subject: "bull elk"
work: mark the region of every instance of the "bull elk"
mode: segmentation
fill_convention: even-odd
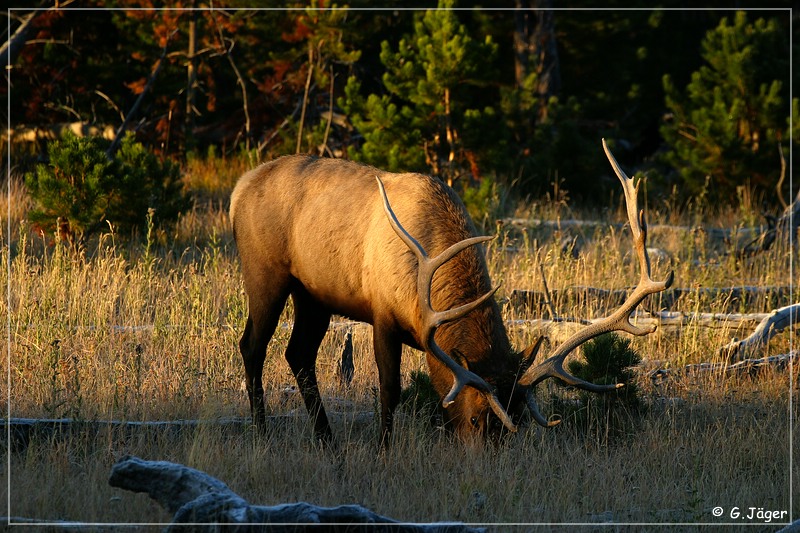
[[[382,444],[388,443],[401,390],[400,359],[403,344],[425,351],[432,382],[443,401],[446,424],[463,436],[495,434],[505,428],[514,432],[525,407],[539,424],[550,427],[559,421],[545,419],[534,402],[534,386],[550,376],[570,385],[594,392],[608,391],[622,385],[598,385],[577,378],[563,370],[564,359],[577,346],[602,333],[619,330],[642,336],[653,331],[634,326],[628,319],[634,308],[648,295],[664,290],[672,283],[672,273],[662,282],[652,281],[646,247],[646,228],[643,212],[637,212],[638,187],[622,172],[603,140],[603,147],[623,187],[641,273],[639,285],[614,314],[583,329],[561,344],[547,360],[533,364],[542,339],[518,353],[512,349],[490,281],[481,243],[492,238],[479,236],[458,196],[438,179],[414,173],[390,173],[353,162],[300,155],[285,156],[262,165],[241,176],[232,194],[230,212],[250,311],[240,343],[244,363],[247,391],[255,426],[265,425],[262,373],[267,347],[289,295],[294,300],[294,324],[285,355],[313,422],[316,438],[329,443],[334,439],[319,392],[315,364],[319,348],[334,313],[373,325],[374,352],[379,374]]]

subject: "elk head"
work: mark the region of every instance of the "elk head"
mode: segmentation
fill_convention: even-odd
[[[497,286],[474,301],[449,310],[435,311],[431,304],[431,288],[435,271],[461,251],[473,245],[490,240],[494,237],[475,237],[455,243],[434,258],[430,258],[421,245],[401,225],[391,207],[382,180],[376,176],[386,214],[393,229],[414,254],[418,262],[417,288],[422,324],[421,340],[422,348],[437,359],[452,373],[453,381],[451,389],[443,398],[442,405],[446,409],[452,406],[465,386],[469,386],[479,393],[476,398],[473,393],[464,394],[455,411],[463,412],[465,405],[481,406],[481,396],[485,403],[509,429],[515,430],[514,424],[499,401],[492,387],[483,379],[458,363],[438,346],[434,338],[436,330],[442,324],[459,319],[485,303],[496,292]],[[465,413],[459,417],[468,421],[476,427],[484,417],[471,413]]]

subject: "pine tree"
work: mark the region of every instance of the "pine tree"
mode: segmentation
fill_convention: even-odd
[[[106,155],[110,141],[97,137],[79,137],[69,133],[48,145],[48,163],[37,165],[36,171],[27,173],[24,181],[35,204],[29,215],[30,220],[49,232],[56,229],[60,232],[64,226],[83,242],[94,233],[108,229],[108,224],[123,235],[138,227],[143,227],[149,215],[160,221],[171,221],[189,207],[189,200],[183,192],[179,166],[168,160],[161,160],[134,139],[132,134],[127,134],[113,160]]]
[[[666,103],[673,117],[661,127],[661,132],[671,149],[666,156],[667,160],[680,174],[690,193],[696,193],[704,187],[707,179],[713,196],[724,198],[734,193],[737,186],[748,184],[763,190],[773,187],[780,173],[779,144],[788,142],[787,119],[789,112],[788,73],[787,54],[775,53],[788,47],[788,42],[776,19],[760,19],[750,24],[744,12],[738,12],[731,23],[724,18],[717,28],[708,32],[702,43],[702,54],[705,64],[693,74],[684,92],[678,91],[669,76],[664,77]]]
[[[486,85],[491,77],[490,69],[497,47],[488,35],[483,41],[474,40],[452,10],[453,0],[440,0],[439,9],[419,13],[415,18],[414,32],[400,40],[395,51],[387,41],[382,42],[380,58],[386,69],[382,79],[388,94],[360,96],[360,82],[351,78],[341,105],[365,140],[359,150],[351,155],[355,158],[393,170],[430,170],[451,182],[475,164],[474,147],[467,142],[465,128],[482,126],[480,117],[493,114],[492,108],[474,109],[470,105],[475,89]]]

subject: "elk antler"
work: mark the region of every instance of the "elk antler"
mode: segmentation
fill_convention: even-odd
[[[614,158],[603,139],[602,144],[610,163],[623,186],[630,225],[641,271],[638,285],[618,310],[611,315],[586,327],[574,334],[556,348],[553,355],[538,365],[531,365],[519,380],[519,385],[527,388],[527,402],[532,415],[539,424],[548,427],[558,424],[561,421],[547,421],[539,411],[533,397],[533,386],[550,377],[555,377],[570,385],[592,392],[606,392],[623,386],[623,384],[599,385],[580,379],[564,370],[563,365],[566,356],[575,348],[593,338],[612,331],[623,331],[636,335],[646,335],[656,330],[655,325],[645,328],[634,326],[630,321],[631,313],[647,296],[664,290],[672,285],[674,272],[670,272],[666,279],[660,282],[653,281],[650,276],[650,263],[646,248],[647,229],[643,210],[638,212],[637,201],[639,182],[634,186],[634,181],[623,172]]]
[[[434,335],[438,326],[462,317],[483,304],[494,295],[498,287],[496,287],[472,302],[444,311],[434,311],[431,302],[431,290],[433,277],[436,270],[461,251],[473,245],[493,239],[487,236],[469,238],[455,243],[434,258],[429,258],[422,245],[404,229],[390,206],[382,180],[376,176],[386,214],[393,229],[414,254],[418,262],[417,288],[422,316],[423,329],[421,342],[424,349],[432,354],[452,372],[454,379],[454,384],[442,402],[445,408],[451,405],[464,386],[471,386],[482,392],[496,415],[511,432],[516,431],[516,427],[496,396],[493,388],[480,377],[457,363],[436,344]]]

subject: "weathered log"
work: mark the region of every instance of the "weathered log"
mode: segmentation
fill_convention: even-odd
[[[0,442],[7,441],[8,449],[14,453],[25,451],[32,441],[46,442],[52,440],[68,439],[76,435],[86,435],[93,436],[105,431],[110,431],[124,438],[147,431],[161,435],[168,434],[177,434],[205,425],[210,425],[242,431],[249,423],[243,418],[235,418],[212,421],[190,420],[160,421],[79,420],[71,419],[51,419],[12,418],[0,420]],[[285,417],[284,424],[291,417]]]
[[[741,340],[735,340],[719,349],[719,354],[729,360],[743,360],[766,347],[769,340],[783,330],[793,326],[800,322],[800,304],[793,304],[773,311],[761,321],[752,334]]]
[[[679,373],[687,375],[703,372],[719,373],[725,376],[742,375],[747,374],[753,376],[766,369],[771,368],[777,370],[785,370],[791,362],[797,363],[800,358],[800,352],[793,351],[788,353],[760,358],[745,359],[734,363],[723,362],[690,364],[677,369],[658,369],[650,374],[651,379],[655,384],[664,381]]]
[[[484,531],[455,523],[414,524],[401,522],[377,514],[359,505],[343,505],[335,507],[320,507],[304,502],[271,506],[259,506],[251,505],[231,490],[221,481],[203,472],[179,464],[163,461],[148,461],[130,456],[119,460],[112,468],[109,482],[111,486],[139,493],[146,493],[174,516],[173,521],[166,531],[202,531],[219,529],[224,523],[226,531],[254,531],[287,532],[320,531],[319,524],[327,524],[326,530],[357,532],[373,531],[378,523],[381,531],[404,532],[463,532]]]
[[[695,288],[671,288],[643,302],[643,306],[652,313],[671,309],[679,299],[696,298],[708,301],[725,301],[725,312],[735,312],[758,305],[761,309],[765,310],[789,304],[791,295],[791,286],[774,286],[768,287],[747,286],[743,287]],[[627,288],[611,290],[582,286],[572,286],[549,291],[549,299],[557,309],[572,309],[576,307],[595,309],[600,312],[618,307],[632,289]],[[513,290],[509,296],[508,303],[516,312],[541,316],[548,310],[548,295],[542,291],[528,290]]]
[[[78,435],[91,439],[108,432],[123,439],[136,435],[149,434],[168,437],[172,436],[179,437],[187,431],[192,431],[202,427],[212,427],[224,432],[232,434],[242,433],[252,426],[252,421],[248,418],[235,417],[215,420],[132,421],[107,420],[43,419],[21,418],[0,419],[0,443],[5,444],[12,453],[18,453],[27,449],[31,442],[46,442],[52,440],[66,440]],[[372,425],[374,412],[343,411],[329,414],[334,421],[340,419],[363,426]],[[269,416],[266,421],[268,429],[277,429],[295,423],[299,418],[293,413],[286,414]]]
[[[499,227],[510,227],[522,231],[528,230],[543,229],[554,231],[577,230],[594,230],[600,228],[612,228],[619,231],[628,224],[623,222],[609,223],[608,221],[571,219],[547,220],[532,218],[504,218],[497,221]],[[705,234],[711,239],[729,242],[736,236],[754,236],[763,230],[759,228],[740,228],[734,229],[697,226],[686,226],[662,224],[648,224],[648,232],[652,235],[657,233],[682,234]]]
[[[711,329],[737,329],[747,327],[756,327],[769,313],[702,313],[668,312],[664,311],[648,316],[637,317],[637,321],[644,325],[652,323],[663,329],[676,328],[682,328],[688,326],[699,327]]]
[[[686,374],[701,372],[719,372],[726,375],[743,374],[747,373],[753,375],[768,367],[780,370],[785,369],[800,356],[800,352],[794,351],[784,354],[754,358],[749,356],[764,349],[770,339],[782,331],[800,322],[800,304],[795,304],[775,310],[764,316],[752,334],[741,340],[735,340],[719,349],[719,354],[726,360],[718,363],[703,363],[687,365],[677,370]],[[655,382],[660,382],[674,375],[676,371],[668,369],[659,369],[651,373],[651,379]]]
[[[680,329],[688,326],[711,329],[724,329],[735,330],[745,328],[755,328],[762,321],[771,315],[767,313],[702,313],[662,312],[654,314],[643,312],[636,312],[632,314],[633,323],[643,327],[654,326],[661,330]],[[590,325],[597,320],[567,317],[559,317],[555,319],[519,319],[505,321],[508,328],[518,328],[533,331],[538,335],[543,335],[556,338],[566,335],[579,325]]]

